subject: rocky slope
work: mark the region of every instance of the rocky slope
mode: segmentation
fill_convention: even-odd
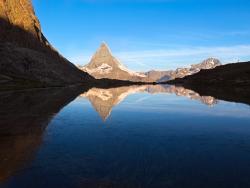
[[[184,77],[184,78],[177,79],[169,82],[170,83],[196,84],[217,85],[226,86],[249,86],[250,84],[250,62],[244,62],[240,63],[236,63],[228,64],[214,68],[215,69],[202,70],[196,74]]]
[[[145,73],[150,81],[151,80],[158,82],[162,82],[175,79],[178,78],[182,78],[189,75],[192,75],[204,69],[212,69],[216,67],[221,65],[220,61],[217,59],[213,58],[209,58],[198,64],[193,65],[192,64],[190,68],[179,68],[175,70],[165,71],[150,71]]]
[[[130,70],[129,70],[116,59],[112,54],[108,46],[104,43],[102,43],[100,47],[94,55],[91,60],[90,63],[85,66],[81,67],[79,67],[80,69],[87,72],[91,75],[97,79],[106,78],[110,79],[123,80],[127,80],[137,82],[145,82],[149,81],[145,75],[143,74],[137,73]]]
[[[192,75],[182,78],[180,78],[167,82],[169,84],[175,84],[182,85],[187,88],[189,88],[202,94],[203,95],[211,95],[224,100],[231,101],[241,102],[250,104],[250,62],[244,62],[240,63],[234,63],[220,66],[213,69],[207,70],[203,70],[196,74]]]
[[[39,21],[34,12],[31,0],[0,0],[0,57],[1,55],[0,64],[0,81],[2,89],[15,88],[30,87],[53,86],[63,85],[77,83],[83,83],[93,79],[90,75],[81,71],[67,60],[64,58],[54,49],[43,35]]]

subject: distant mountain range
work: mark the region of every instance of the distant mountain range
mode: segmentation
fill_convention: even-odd
[[[235,63],[223,65],[212,69],[206,70],[202,70],[196,74],[184,77],[185,78],[178,78],[174,80],[168,81],[165,83],[169,84],[180,85],[186,88],[191,89],[203,95],[209,95],[214,96],[221,99],[229,101],[242,102],[250,104],[250,62],[238,62],[240,63]]]
[[[170,80],[172,80],[178,78],[182,78],[186,76],[195,74],[204,69],[212,69],[216,67],[221,65],[221,62],[217,59],[213,58],[209,58],[198,64],[191,65],[191,67],[189,68],[179,68],[175,70],[165,71],[151,71],[144,73],[147,75],[148,79],[153,80],[157,82],[164,82]]]
[[[111,79],[124,80],[146,82],[163,82],[174,79],[178,78],[182,78],[186,76],[194,74],[198,72],[203,69],[212,69],[216,67],[221,65],[220,61],[214,58],[210,58],[198,64],[193,65],[189,68],[179,68],[175,70],[163,71],[154,71],[154,70],[147,72],[140,72],[140,73],[132,71],[128,69],[112,55],[111,51],[106,43],[102,43],[100,47],[94,55],[91,60],[87,65],[83,66],[79,66],[80,69],[88,73],[97,79],[106,78]]]

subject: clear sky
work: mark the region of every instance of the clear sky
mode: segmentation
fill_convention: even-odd
[[[151,69],[171,69],[197,63],[209,57],[217,57],[224,63],[242,60],[250,60],[250,0],[33,0],[36,13],[40,20],[44,34],[53,45],[63,55],[74,63],[83,65],[88,63],[92,55],[103,40],[109,45],[114,55],[124,63],[129,68],[138,71],[143,71]]]

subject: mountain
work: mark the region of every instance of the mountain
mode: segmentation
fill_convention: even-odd
[[[152,70],[144,73],[148,78],[150,80],[157,81],[164,77],[168,75],[170,76],[171,75],[173,71],[172,70],[166,71],[160,71]]]
[[[178,78],[182,78],[188,75],[191,75],[196,73],[204,69],[212,69],[216,67],[221,65],[220,61],[217,59],[213,58],[209,58],[198,64],[191,65],[191,67],[189,68],[179,68],[175,70],[165,71],[150,71],[145,73],[149,80],[152,80],[158,82],[164,82],[170,80],[172,80]]]
[[[180,78],[166,82],[166,83],[171,84],[175,84],[182,85],[186,88],[189,88],[204,95],[211,95],[224,100],[230,101],[241,102],[250,104],[250,62],[241,62],[239,63],[235,63],[219,66],[213,69],[203,70],[193,75],[187,76],[183,78]]]
[[[199,72],[200,70],[207,69],[212,69],[216,67],[221,65],[221,64],[220,60],[213,58],[209,58],[200,63],[199,64],[191,65],[191,69],[189,69],[193,72],[197,72],[195,71]]]
[[[187,76],[181,79],[176,79],[169,82],[171,83],[198,84],[214,85],[227,86],[242,86],[242,87],[250,85],[250,62],[243,62],[239,63],[236,63],[228,64],[217,67],[213,69],[202,70],[199,72],[193,75]]]
[[[147,82],[149,81],[145,75],[129,70],[116,59],[112,54],[107,44],[103,43],[102,43],[100,47],[94,55],[91,60],[88,64],[82,67],[78,67],[82,70],[87,72],[95,78],[98,79],[106,78],[110,79],[123,80],[127,80],[137,82]]]
[[[0,89],[49,86],[58,86],[76,83],[86,83],[90,80],[94,80],[91,76],[81,71],[57,52],[43,35],[39,20],[36,16],[32,5],[31,0],[0,0],[0,79],[1,84]]]

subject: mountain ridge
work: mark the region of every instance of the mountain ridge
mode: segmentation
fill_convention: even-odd
[[[31,0],[0,0],[0,57],[1,55],[0,64],[0,78],[1,88],[6,89],[28,88],[39,87],[61,86],[79,83],[87,84],[90,81],[95,79],[88,74],[81,71],[74,65],[58,53],[48,41],[43,34],[39,20],[36,16],[32,4]]]
[[[182,78],[186,76],[195,74],[204,69],[212,69],[218,66],[222,65],[220,61],[218,59],[214,58],[209,58],[205,60],[204,60],[200,63],[191,65],[190,67],[186,68],[178,68],[175,70],[160,71],[156,71],[152,70],[145,73],[149,79],[153,80],[157,82],[164,82],[169,80],[173,80],[177,78]]]

